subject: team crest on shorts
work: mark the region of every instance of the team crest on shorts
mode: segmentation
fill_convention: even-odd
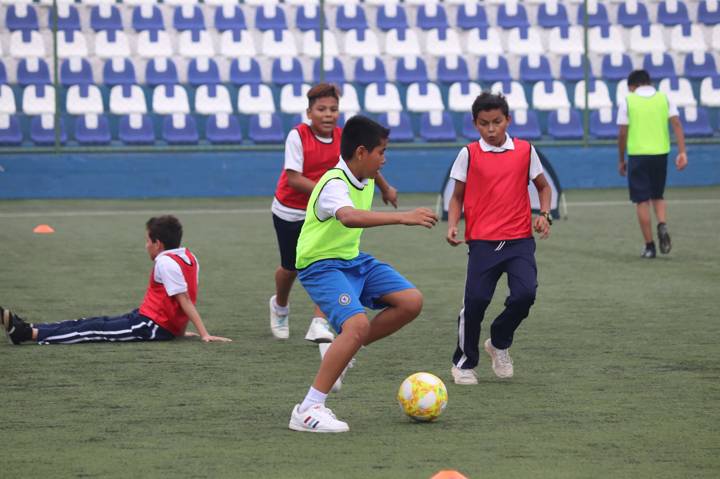
[[[351,302],[351,298],[349,294],[345,293],[343,293],[339,296],[338,300],[339,304],[343,306],[347,306]]]

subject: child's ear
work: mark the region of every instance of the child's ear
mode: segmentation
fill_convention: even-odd
[[[358,160],[362,160],[367,152],[366,148],[361,145],[356,148],[355,152],[355,156]]]

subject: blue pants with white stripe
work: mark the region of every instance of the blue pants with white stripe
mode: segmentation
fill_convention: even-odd
[[[510,292],[505,301],[505,309],[493,320],[490,333],[492,344],[498,349],[508,349],[513,342],[514,332],[528,315],[535,298],[537,286],[537,269],[534,255],[535,251],[535,242],[533,237],[510,241],[469,241],[469,255],[463,308],[458,318],[458,342],[453,358],[453,364],[462,369],[471,369],[477,366],[479,359],[479,339],[485,311],[490,303],[501,275],[506,273]]]
[[[137,309],[129,313],[119,316],[112,317],[106,316],[64,321],[56,323],[40,324],[32,324],[38,331],[37,340],[38,344],[70,344],[86,342],[166,340],[173,339],[173,334],[158,325],[148,318],[140,314]]]

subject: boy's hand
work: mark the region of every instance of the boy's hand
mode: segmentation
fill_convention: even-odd
[[[200,335],[194,332],[190,332],[186,331],[184,334],[185,337],[197,337]]]
[[[548,237],[550,232],[550,226],[548,220],[543,215],[539,215],[534,218],[533,225],[535,232],[539,234],[541,239],[544,239]]]
[[[458,230],[457,226],[452,226],[450,227],[449,227],[447,232],[446,241],[452,246],[457,246],[463,243],[465,241],[461,240],[457,240]]]
[[[678,171],[682,171],[687,165],[688,164],[687,153],[683,152],[677,155],[675,162],[676,168]]]
[[[217,336],[208,335],[206,336],[202,336],[201,339],[204,342],[232,342],[232,340],[228,338]]]
[[[618,167],[619,174],[624,177],[625,175],[626,177],[626,162],[624,159],[620,159],[622,160],[619,160]]]
[[[417,208],[414,210],[405,212],[403,216],[403,224],[408,225],[418,225],[430,228],[436,224],[438,220],[437,215],[431,210],[427,208]]]
[[[398,193],[397,189],[393,187],[388,185],[388,188],[381,190],[383,203],[386,205],[389,203],[393,205],[396,209],[397,207]]]

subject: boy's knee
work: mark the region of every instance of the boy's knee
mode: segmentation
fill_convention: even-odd
[[[420,313],[422,309],[424,300],[422,294],[419,290],[415,289],[407,290],[407,294],[403,304],[403,308],[407,313],[411,320],[412,319],[416,318]]]
[[[358,342],[360,344],[364,344],[370,332],[370,323],[366,315],[358,315],[352,317],[345,322],[342,327],[342,334],[346,335],[351,338],[354,342]]]
[[[535,301],[536,295],[534,290],[525,290],[515,293],[507,299],[507,306],[512,306],[529,309],[533,305]]]

